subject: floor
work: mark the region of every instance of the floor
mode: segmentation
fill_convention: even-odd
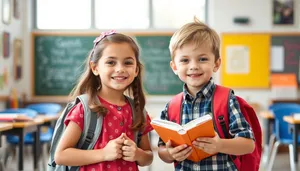
[[[149,167],[142,167],[141,166],[140,171],[166,171],[173,170],[173,165],[171,164],[167,164],[161,161],[158,156],[156,151],[154,151],[154,160],[151,166]],[[284,153],[284,154],[281,153],[276,156],[276,160],[273,167],[273,171],[288,171],[290,170],[289,161],[289,157],[288,153]],[[28,146],[24,151],[25,155],[26,155],[24,163],[25,163],[25,170],[23,171],[33,171],[33,159],[31,154],[32,150]],[[8,160],[8,165],[5,171],[16,171],[17,169],[17,159],[12,157]],[[157,141],[157,137],[153,136],[152,140],[152,144],[155,145]],[[260,171],[264,171],[264,167],[261,167]],[[40,167],[39,171],[43,171],[42,167]],[[42,166],[42,164],[39,165]],[[2,150],[1,153],[3,152]]]

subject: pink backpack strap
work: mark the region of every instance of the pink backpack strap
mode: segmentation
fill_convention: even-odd
[[[169,121],[175,122],[176,123],[181,124],[182,107],[183,96],[183,92],[182,92],[178,94],[173,97],[169,104],[168,109],[168,117]]]
[[[219,134],[220,138],[230,138],[229,133],[229,119],[228,115],[229,109],[229,98],[232,90],[228,88],[222,86],[216,85],[216,86],[212,99],[212,109],[215,122],[215,127],[216,127]]]

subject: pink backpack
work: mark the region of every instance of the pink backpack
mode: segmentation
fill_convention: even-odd
[[[253,152],[249,154],[239,156],[235,156],[231,155],[230,156],[239,171],[258,171],[259,169],[262,150],[262,134],[260,125],[257,117],[255,112],[251,106],[243,99],[237,96],[236,95],[242,113],[247,121],[250,125],[254,134],[255,140],[255,148]],[[221,138],[230,138],[228,129],[229,125],[228,109],[229,107],[229,98],[232,91],[231,89],[217,85],[216,84],[216,88],[214,92],[212,101],[213,101],[212,107],[213,115],[215,122],[217,130],[216,130]],[[182,113],[181,106],[183,97],[183,93],[179,93],[174,97],[169,104],[168,111],[168,116],[170,121],[174,121],[180,124],[181,122],[181,111]]]

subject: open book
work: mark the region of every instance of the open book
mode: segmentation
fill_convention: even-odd
[[[192,143],[196,138],[201,137],[214,137],[215,135],[212,117],[209,115],[205,115],[203,116],[198,118],[184,125],[180,125],[176,123],[170,121],[158,119],[154,119],[150,122],[152,126],[159,135],[162,140],[166,143],[170,139],[172,143],[172,146],[176,146],[184,144],[186,144],[194,149],[192,153],[187,159],[197,162],[207,157],[214,155],[215,154],[209,154],[193,146]]]

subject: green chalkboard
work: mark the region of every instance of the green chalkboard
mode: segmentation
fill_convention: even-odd
[[[34,37],[34,95],[37,96],[64,96],[69,94],[83,70],[84,65],[84,61],[90,50],[93,46],[93,41],[96,36],[66,36],[42,35],[38,35]]]
[[[97,35],[70,34],[40,33],[38,34],[33,34],[33,46],[34,68],[34,73],[33,90],[34,96],[65,96],[69,94],[83,70],[85,59],[93,45],[93,41]],[[159,35],[144,35],[140,36],[135,36],[141,48],[141,60],[145,67],[145,70],[143,80],[143,84],[147,94],[152,95],[169,95],[179,93],[182,89],[182,83],[172,71],[169,66],[170,58],[170,54],[168,49],[169,41],[171,36]]]
[[[294,34],[296,35],[273,35],[271,40],[272,42],[272,47],[279,47],[283,48],[284,54],[283,70],[280,71],[272,70],[272,73],[294,73],[296,76],[299,87],[300,85],[300,35]]]
[[[141,61],[143,62],[145,69],[144,78],[143,76],[144,87],[147,93],[153,95],[167,95],[176,94],[182,91],[182,83],[179,79],[173,72],[170,67],[170,59],[171,61],[169,49],[168,47],[171,36],[136,36],[137,41],[141,49]]]

